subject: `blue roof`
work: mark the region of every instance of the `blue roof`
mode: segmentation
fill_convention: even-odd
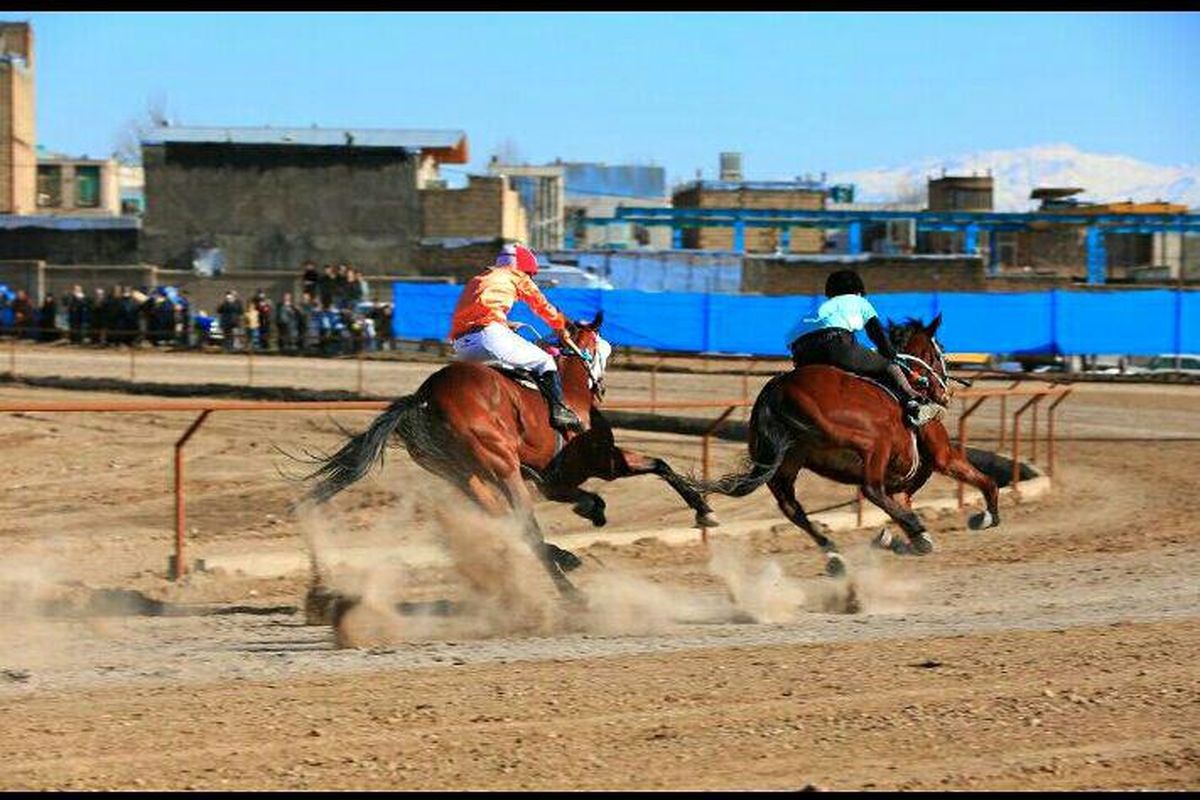
[[[453,148],[465,139],[466,132],[459,130],[330,128],[218,127],[170,127],[156,127],[142,136],[142,145],[152,145],[170,143],[211,143],[257,145],[343,146],[420,149]]]

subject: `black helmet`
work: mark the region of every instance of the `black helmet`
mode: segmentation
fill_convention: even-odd
[[[834,272],[828,276],[825,287],[825,295],[829,298],[847,294],[856,294],[865,295],[865,288],[862,280],[856,271],[847,269]]]

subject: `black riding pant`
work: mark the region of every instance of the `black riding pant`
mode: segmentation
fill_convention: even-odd
[[[793,361],[796,367],[821,364],[839,367],[853,373],[872,378],[890,384],[891,378],[888,372],[889,361],[875,351],[861,346],[851,331],[840,328],[828,328],[805,334],[793,342],[791,346]]]

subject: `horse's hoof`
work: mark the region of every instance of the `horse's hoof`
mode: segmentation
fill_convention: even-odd
[[[882,528],[878,534],[871,540],[871,546],[877,549],[890,550],[892,547],[894,536],[887,528]]]
[[[986,510],[971,516],[968,520],[968,527],[972,530],[979,530],[995,526],[999,523],[990,512]]]
[[[841,577],[845,575],[847,570],[844,560],[840,554],[835,552],[827,554],[827,559],[825,569],[827,575],[831,577]]]
[[[558,547],[550,543],[545,544],[548,557],[564,572],[572,571],[582,565],[582,560],[577,556],[569,551]]]
[[[934,549],[934,544],[932,539],[926,532],[922,532],[909,537],[911,549],[912,553],[920,556],[930,554]]]
[[[701,528],[710,528],[717,527],[721,524],[711,512],[700,512],[696,514],[696,527]]]

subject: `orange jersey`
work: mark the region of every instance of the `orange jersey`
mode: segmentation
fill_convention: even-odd
[[[535,313],[556,331],[560,332],[565,328],[566,319],[544,296],[528,275],[513,267],[493,267],[471,279],[463,289],[453,314],[450,336],[453,340],[476,328],[495,322],[506,324],[508,314],[517,300],[524,300]]]

